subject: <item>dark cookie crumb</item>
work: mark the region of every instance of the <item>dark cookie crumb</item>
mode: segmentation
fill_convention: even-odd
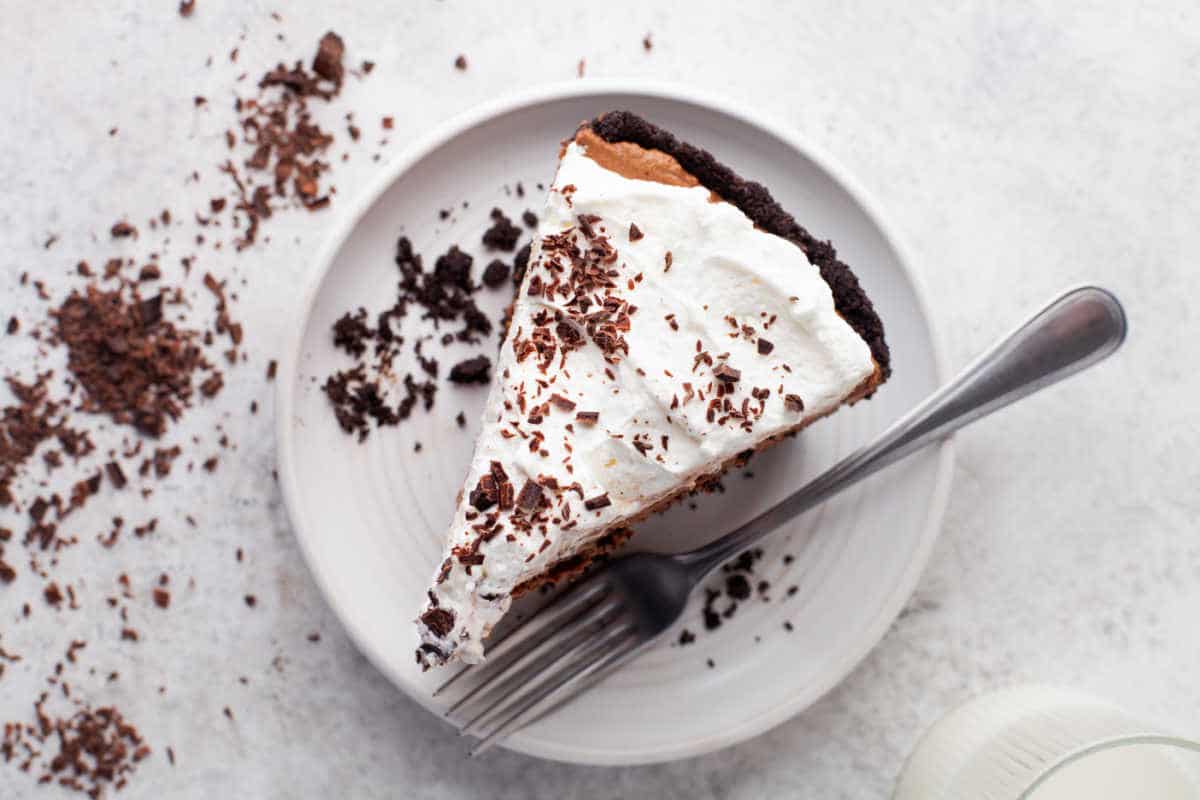
[[[511,268],[501,260],[495,259],[486,267],[482,276],[482,283],[489,288],[495,289],[506,283],[510,275]]]
[[[491,363],[488,357],[481,355],[463,361],[453,366],[448,376],[450,381],[460,384],[468,384],[472,383],[485,384],[490,380],[489,372],[491,367]]]
[[[705,587],[705,599],[701,613],[704,631],[714,631],[736,614],[739,604],[749,600],[753,593],[749,577],[754,573],[755,566],[763,557],[762,548],[754,548],[743,552],[730,562],[722,566],[723,581],[718,585]],[[766,581],[758,581],[758,589],[760,600],[767,601],[766,591],[769,585]]]
[[[725,590],[727,595],[733,599],[739,601],[748,599],[751,595],[751,588],[749,582],[743,574],[738,573],[727,576]]]
[[[494,224],[483,234],[482,242],[487,248],[511,252],[515,247],[521,235],[521,229],[513,224],[511,220],[498,208],[494,208],[490,214]]]

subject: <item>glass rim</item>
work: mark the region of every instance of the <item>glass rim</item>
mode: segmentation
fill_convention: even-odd
[[[1021,793],[1016,800],[1036,800],[1033,795],[1047,780],[1068,766],[1098,753],[1134,745],[1153,745],[1180,749],[1200,756],[1200,741],[1169,734],[1139,733],[1120,735],[1106,738],[1085,745],[1061,757],[1041,771]]]

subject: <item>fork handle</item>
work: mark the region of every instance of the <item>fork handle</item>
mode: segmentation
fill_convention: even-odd
[[[681,559],[698,578],[739,553],[787,521],[817,505],[882,468],[944,438],[973,421],[1103,360],[1122,344],[1128,327],[1122,305],[1112,293],[1098,287],[1082,287],[1068,292],[1036,314],[963,370],[958,376],[882,433],[873,443],[864,446],[767,511],[709,545],[682,555]]]

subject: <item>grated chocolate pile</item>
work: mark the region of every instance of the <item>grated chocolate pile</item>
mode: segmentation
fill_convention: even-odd
[[[50,312],[55,322],[55,332],[68,351],[68,366],[85,393],[80,410],[106,414],[116,423],[133,426],[144,435],[157,439],[165,432],[170,421],[178,419],[194,396],[193,376],[207,374],[199,388],[206,397],[216,396],[222,385],[221,375],[204,356],[197,331],[182,329],[163,317],[165,291],[143,299],[135,287],[123,286],[108,292],[90,284],[83,292],[75,291],[56,309]]]
[[[52,784],[83,793],[92,798],[101,798],[108,787],[120,791],[125,786],[141,761],[151,754],[151,750],[136,727],[127,721],[116,707],[108,706],[95,708],[76,702],[74,711],[62,716],[53,716],[45,707],[50,694],[44,692],[33,705],[35,723],[7,722],[4,726],[3,738],[0,742],[0,756],[6,764],[13,764],[22,771],[36,775],[39,785]]]

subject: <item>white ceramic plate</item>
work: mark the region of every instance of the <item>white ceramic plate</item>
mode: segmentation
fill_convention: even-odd
[[[839,413],[751,462],[754,480],[728,475],[725,492],[695,499],[643,525],[633,546],[670,549],[696,546],[756,515],[881,430],[941,383],[941,353],[916,282],[891,234],[856,183],[793,134],[767,125],[749,113],[675,89],[584,81],[532,92],[480,109],[446,125],[387,167],[350,221],[320,256],[297,318],[296,338],[281,364],[279,406],[279,473],[292,522],[315,578],[358,646],[395,684],[432,711],[440,707],[429,695],[445,674],[420,672],[414,661],[415,632],[411,623],[440,555],[441,539],[469,459],[485,390],[442,388],[432,414],[417,413],[404,426],[377,431],[361,446],[339,429],[319,385],[327,374],[349,363],[331,344],[330,325],[349,308],[380,310],[394,299],[397,272],[391,260],[398,234],[406,233],[429,265],[454,242],[476,251],[476,276],[482,268],[478,244],[490,207],[540,209],[538,182],[550,183],[560,140],[581,120],[612,109],[631,110],[705,148],[746,177],[761,180],[814,235],[831,239],[879,308],[894,356],[894,376],[873,399]],[[511,739],[509,748],[541,757],[592,764],[646,763],[702,754],[753,737],[805,709],[846,676],[882,636],[913,590],[939,528],[949,486],[952,446],[946,444],[914,456],[785,527],[769,543],[758,574],[772,583],[771,602],[748,602],[720,630],[703,633],[698,603],[683,623],[699,635],[690,647],[674,645],[678,631],[575,703]],[[502,291],[483,295],[496,314],[507,299]],[[438,352],[444,369],[467,353]],[[435,209],[458,208],[452,219],[440,222]],[[524,200],[508,194],[519,180],[528,191]],[[472,423],[463,431],[453,421],[460,409]]]

